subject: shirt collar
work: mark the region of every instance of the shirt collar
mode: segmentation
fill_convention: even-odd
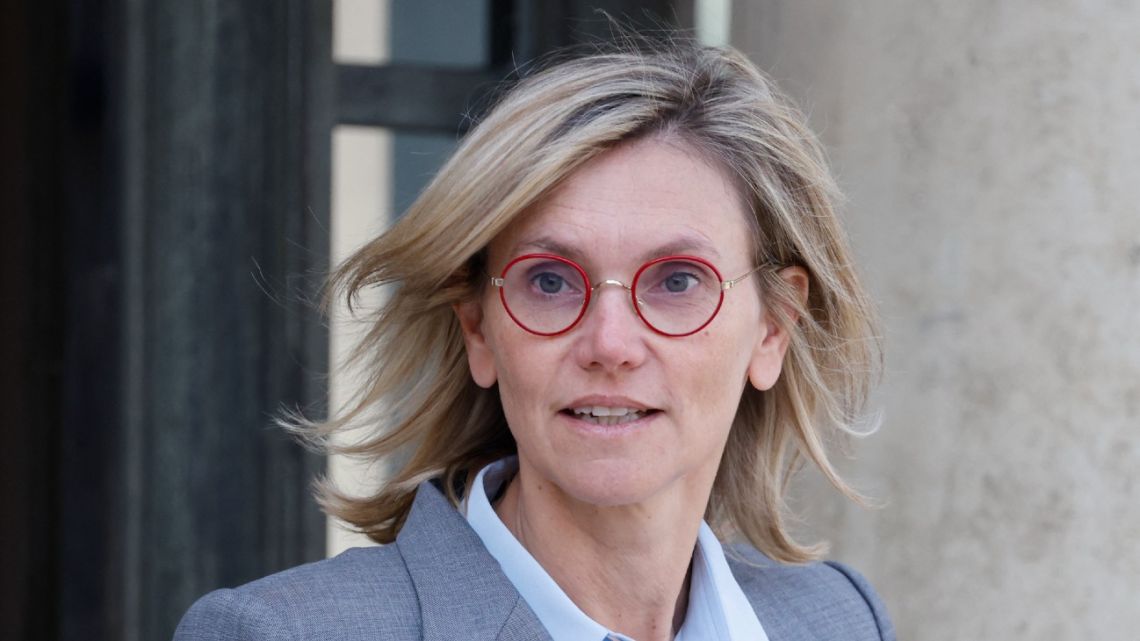
[[[488,494],[495,495],[517,471],[517,457],[510,457],[483,468],[477,476],[465,505],[467,521],[482,540],[488,551],[499,563],[504,573],[527,603],[554,640],[602,640],[612,633],[579,609],[526,549],[517,540],[495,513],[488,498]]]
[[[489,552],[499,563],[504,573],[555,641],[585,639],[631,641],[628,637],[606,629],[579,609],[528,551],[519,543],[495,513],[487,495],[497,495],[518,470],[517,457],[508,457],[483,468],[477,476],[470,494],[461,507],[466,518]],[[768,641],[765,632],[728,566],[720,543],[710,528],[702,521],[694,553],[688,606],[685,621],[675,641],[690,641],[713,638],[719,639]]]
[[[721,543],[707,523],[702,520],[694,554],[690,590],[690,600],[686,615],[686,621],[674,641],[689,641],[712,638],[739,641],[745,640],[768,641],[766,633],[755,612],[728,565]],[[690,621],[698,624],[690,629]]]

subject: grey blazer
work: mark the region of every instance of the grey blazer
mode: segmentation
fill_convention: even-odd
[[[216,590],[199,599],[185,615],[175,633],[175,641],[333,640],[519,640],[550,639],[549,635],[466,522],[435,485],[426,482],[418,488],[411,512],[394,545],[352,549],[334,558],[297,567],[233,589]],[[728,555],[731,569],[752,604],[771,641],[842,640],[894,640],[894,630],[879,599],[859,574],[836,562],[784,567],[749,547],[736,549]]]

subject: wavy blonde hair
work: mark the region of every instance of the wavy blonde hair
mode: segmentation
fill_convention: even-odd
[[[825,448],[830,436],[852,431],[861,416],[879,362],[873,309],[857,278],[835,210],[837,193],[819,144],[796,109],[751,62],[735,50],[674,43],[620,47],[558,62],[524,76],[471,132],[403,217],[339,266],[330,281],[330,292],[357,308],[362,290],[386,285],[386,302],[367,314],[368,330],[351,357],[365,375],[365,385],[344,411],[325,422],[294,421],[292,426],[323,449],[393,466],[384,486],[371,496],[350,497],[326,480],[317,485],[322,508],[381,543],[392,541],[404,523],[419,483],[438,477],[453,502],[480,466],[516,451],[495,390],[478,388],[469,374],[461,330],[452,306],[481,294],[485,249],[494,238],[589,159],[625,141],[658,134],[678,138],[733,177],[750,212],[757,262],[803,266],[810,276],[806,305],[773,269],[759,272],[760,291],[792,335],[781,378],[769,392],[746,389],[716,479],[706,517],[721,535],[741,535],[769,557],[785,562],[804,562],[819,556],[823,547],[799,545],[790,534],[784,497],[789,479],[803,460],[810,460],[836,488],[856,501],[860,499],[835,471]],[[352,430],[359,435],[348,445],[335,445],[331,435]]]

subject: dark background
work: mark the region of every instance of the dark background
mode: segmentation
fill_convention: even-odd
[[[0,636],[6,639],[169,639],[180,616],[194,599],[211,589],[238,584],[325,555],[325,521],[309,495],[310,480],[323,469],[323,458],[298,448],[271,420],[283,408],[299,408],[315,418],[324,413],[328,336],[313,302],[328,266],[330,132],[335,124],[383,125],[404,136],[461,135],[466,115],[486,102],[486,93],[516,65],[564,45],[611,36],[611,26],[594,11],[600,7],[628,25],[692,27],[692,2],[487,0],[483,58],[475,67],[401,61],[398,55],[385,67],[338,65],[331,60],[331,0],[77,0],[50,2],[15,0],[0,7],[0,158],[0,282],[2,286],[0,400],[6,421],[0,465],[3,526],[0,532]],[[431,2],[393,1],[393,43],[411,48],[432,30]]]

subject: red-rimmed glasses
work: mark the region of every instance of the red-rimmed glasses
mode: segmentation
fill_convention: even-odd
[[[708,261],[699,257],[683,255],[666,256],[650,260],[638,269],[630,286],[611,278],[592,285],[584,269],[574,261],[554,254],[535,253],[520,256],[507,263],[499,277],[490,277],[491,284],[499,289],[500,298],[508,314],[524,330],[540,336],[555,336],[571,330],[584,317],[594,291],[605,285],[619,286],[629,291],[635,312],[654,332],[671,337],[684,337],[698,332],[711,322],[721,307],[725,292],[758,270],[759,266],[734,279],[724,281],[719,271]]]

